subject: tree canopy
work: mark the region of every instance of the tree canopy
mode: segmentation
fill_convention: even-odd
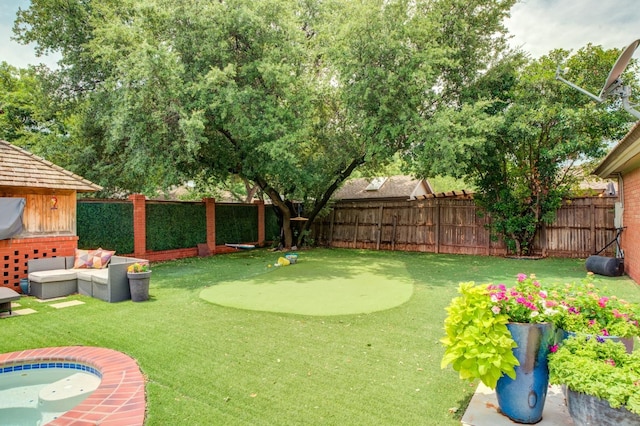
[[[515,0],[301,0],[218,0],[126,0],[82,1],[32,0],[30,8],[19,12],[14,29],[20,42],[35,42],[42,52],[59,51],[61,68],[54,73],[55,94],[67,113],[66,145],[74,147],[73,170],[113,192],[151,192],[198,177],[224,179],[233,174],[252,182],[271,198],[282,219],[285,247],[295,243],[289,220],[296,202],[303,203],[308,226],[327,204],[333,192],[357,168],[375,168],[391,160],[393,154],[419,144],[423,130],[443,105],[460,104],[465,87],[474,82],[505,47],[503,22]]]
[[[450,174],[473,183],[477,189],[476,200],[491,216],[493,230],[504,237],[510,249],[518,255],[531,255],[535,235],[543,223],[551,221],[576,176],[573,170],[583,162],[604,155],[607,142],[622,137],[628,129],[633,117],[609,103],[598,105],[590,98],[555,79],[556,65],[561,64],[569,66],[568,79],[594,93],[598,93],[620,52],[615,49],[604,51],[601,47],[589,45],[571,55],[569,51],[555,50],[537,60],[531,60],[519,52],[507,55],[473,84],[467,87],[462,104],[439,109],[426,131],[424,140],[411,153],[415,171],[421,175]],[[627,81],[635,82],[633,70],[629,68]]]

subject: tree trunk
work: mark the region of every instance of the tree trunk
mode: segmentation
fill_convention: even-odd
[[[279,209],[282,215],[283,239],[282,243],[285,249],[289,249],[293,244],[293,234],[291,226],[291,215],[288,209],[284,209],[284,212],[279,205]]]
[[[341,171],[331,185],[326,190],[321,197],[317,198],[312,208],[307,217],[308,220],[304,222],[301,231],[298,235],[296,242],[296,246],[301,246],[306,233],[305,231],[310,231],[316,217],[329,201],[334,192],[335,192],[343,181],[349,177],[358,166],[364,163],[364,157],[360,157],[353,160],[342,172]]]
[[[324,192],[320,197],[316,198],[312,208],[311,208],[307,219],[301,227],[301,229],[295,241],[293,239],[293,231],[291,225],[291,217],[295,213],[291,202],[287,200],[283,200],[278,191],[273,188],[261,177],[256,177],[252,179],[272,201],[280,213],[282,218],[282,235],[283,239],[282,243],[285,248],[291,248],[294,244],[301,247],[306,231],[310,230],[314,220],[329,201],[333,194],[344,180],[350,176],[355,169],[365,161],[364,155],[351,161],[344,170],[340,171],[332,183]]]
[[[284,201],[276,190],[268,185],[264,179],[256,178],[255,181],[260,187],[269,197],[280,213],[282,220],[282,233],[283,241],[281,241],[284,248],[287,249],[291,247],[293,243],[293,235],[291,227],[291,217],[292,213],[288,204]]]

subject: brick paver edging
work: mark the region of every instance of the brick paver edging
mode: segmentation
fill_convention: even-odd
[[[44,361],[51,362],[71,362],[84,364],[93,367],[102,374],[102,379],[98,388],[80,404],[47,425],[83,426],[99,424],[103,426],[140,425],[144,424],[146,406],[145,397],[144,378],[136,362],[130,357],[120,352],[105,348],[78,346],[58,347],[36,349],[0,354],[0,368],[10,366]]]

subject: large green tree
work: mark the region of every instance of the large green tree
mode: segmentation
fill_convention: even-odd
[[[602,156],[609,141],[620,138],[628,129],[633,117],[609,103],[597,105],[590,98],[555,79],[557,65],[569,68],[567,78],[593,93],[599,93],[608,73],[620,52],[615,49],[605,51],[601,47],[589,45],[572,54],[568,51],[556,50],[537,60],[531,60],[520,53],[511,53],[466,89],[462,104],[439,110],[425,133],[425,139],[412,153],[416,173],[425,176],[447,174],[462,178],[476,186],[476,200],[491,216],[491,225],[496,234],[503,236],[510,250],[517,255],[528,255],[532,253],[535,235],[543,223],[552,221],[556,211],[574,182],[576,167],[585,161]],[[634,82],[633,73],[629,69],[627,82]]]
[[[55,147],[60,145],[55,141],[64,137],[65,130],[61,117],[53,106],[47,93],[47,89],[42,76],[47,75],[47,70],[41,67],[17,68],[5,62],[0,62],[0,139],[8,141],[42,155],[46,155],[58,159],[65,154],[57,151]]]
[[[76,126],[68,131],[78,154],[73,161],[76,171],[114,192],[128,191],[151,192],[197,176],[225,180],[230,173],[257,184],[272,201],[282,219],[285,247],[296,243],[289,219],[298,212],[294,205],[301,202],[308,220],[298,235],[302,236],[334,192],[356,168],[383,166],[396,153],[418,143],[419,131],[441,105],[457,102],[464,86],[474,81],[505,44],[502,22],[515,0],[262,0],[160,0],[130,1],[32,0],[30,8],[20,12],[14,29],[20,41],[37,43],[44,52],[55,51],[61,54],[57,93],[63,101],[72,103]]]

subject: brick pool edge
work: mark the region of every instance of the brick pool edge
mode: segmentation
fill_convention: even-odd
[[[140,425],[144,424],[146,408],[144,377],[134,359],[120,352],[106,348],[79,346],[69,346],[34,349],[0,354],[0,368],[8,366],[44,361],[53,362],[72,362],[85,364],[96,368],[102,375],[101,383],[95,391],[80,404],[47,425],[57,426],[74,426],[99,424],[103,426]]]

